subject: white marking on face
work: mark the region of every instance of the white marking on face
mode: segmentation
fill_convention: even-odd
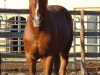
[[[36,17],[36,15],[32,18],[33,24],[34,22],[34,27],[39,27],[40,23],[40,16],[38,14]]]
[[[33,18],[34,27],[39,27],[38,20],[39,20],[38,13],[39,5],[37,3],[36,7],[34,19]]]
[[[40,15],[38,13],[39,8],[39,4],[37,3],[35,11],[35,14],[32,19],[34,24],[34,27],[39,27],[40,23]]]
[[[39,5],[37,4],[35,12],[36,17],[38,14]]]

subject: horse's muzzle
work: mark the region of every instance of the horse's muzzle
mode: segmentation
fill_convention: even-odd
[[[34,16],[33,15],[32,20],[33,22],[35,27],[38,27],[40,25],[41,21],[41,16],[36,16],[38,15]]]

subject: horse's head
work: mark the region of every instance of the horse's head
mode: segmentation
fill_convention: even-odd
[[[34,24],[38,26],[39,24],[40,26],[41,20],[45,15],[45,13],[47,6],[47,0],[29,0],[30,13]]]

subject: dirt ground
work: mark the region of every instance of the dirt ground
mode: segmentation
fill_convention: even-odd
[[[2,68],[1,72],[2,71],[1,75],[28,75],[28,71],[27,64],[25,63],[15,63],[17,64],[13,63],[5,63],[7,64],[2,63],[1,68]],[[86,72],[86,75],[100,75],[100,62],[86,62],[85,67],[86,67],[86,71],[85,69]],[[81,73],[80,68],[80,64],[78,61],[76,64],[76,68],[74,71],[72,68],[72,63],[69,63],[67,68],[66,71],[66,75],[80,75]],[[37,74],[35,75],[43,75],[42,72],[43,71],[42,67],[40,63],[37,63]],[[54,75],[53,71],[52,74],[53,75]]]

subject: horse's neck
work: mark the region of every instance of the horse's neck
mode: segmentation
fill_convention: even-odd
[[[29,0],[29,5],[30,13],[31,15],[35,15],[36,4],[36,0]]]

